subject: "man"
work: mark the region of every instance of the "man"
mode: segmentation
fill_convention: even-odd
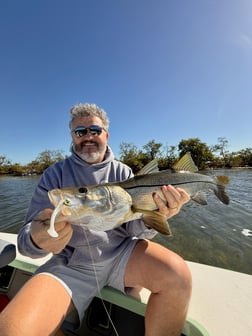
[[[145,336],[179,335],[185,321],[191,290],[191,275],[184,261],[178,255],[159,245],[146,239],[154,236],[157,232],[148,228],[141,219],[126,223],[118,228],[104,232],[102,231],[84,230],[80,225],[72,225],[66,219],[56,223],[57,238],[50,237],[48,233],[49,221],[53,210],[47,194],[48,190],[72,186],[88,185],[123,180],[133,176],[132,169],[116,160],[108,144],[109,121],[105,112],[94,104],[79,104],[71,109],[70,127],[72,139],[72,156],[49,167],[43,174],[33,195],[26,219],[26,223],[21,229],[18,236],[18,246],[21,253],[33,258],[45,256],[49,251],[55,255],[36,272],[35,276],[27,282],[3,312],[0,318],[1,336],[62,335],[60,328],[64,320],[79,325],[86,309],[98,290],[107,284],[121,291],[131,288],[144,287],[150,290],[151,294],[147,307],[145,319]],[[181,189],[163,185],[162,191],[167,201],[168,206],[155,194],[154,199],[160,212],[169,218],[178,213],[182,205],[190,199],[187,193]]]

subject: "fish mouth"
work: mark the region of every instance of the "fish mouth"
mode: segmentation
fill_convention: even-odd
[[[64,200],[62,193],[59,189],[53,189],[48,192],[48,196],[50,201],[54,206],[55,208],[60,202],[60,201]]]
[[[57,207],[60,202],[64,202],[64,205],[71,206],[78,205],[82,200],[86,198],[86,193],[84,193],[78,192],[73,195],[66,193],[61,193],[63,192],[59,189],[53,189],[48,192],[48,195],[49,199],[54,206],[55,207]],[[74,201],[75,199],[75,203]]]

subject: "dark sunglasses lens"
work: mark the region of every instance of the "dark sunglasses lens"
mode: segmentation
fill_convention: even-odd
[[[87,134],[88,130],[87,128],[78,128],[74,130],[74,132],[77,137],[81,137]]]
[[[93,135],[96,136],[101,134],[102,132],[102,127],[101,127],[97,125],[90,125],[92,126],[85,128],[87,127],[77,127],[74,131],[75,135],[78,137],[82,137],[86,135],[87,135],[88,131]]]
[[[96,125],[93,125],[89,127],[89,130],[92,135],[100,135],[102,133],[102,129],[101,127]]]

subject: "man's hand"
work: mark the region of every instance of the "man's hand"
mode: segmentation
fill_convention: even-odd
[[[55,229],[58,233],[58,237],[54,238],[49,235],[47,231],[49,227],[50,223],[50,219],[53,211],[52,209],[45,209],[38,214],[34,219],[31,224],[31,228],[30,235],[31,233],[31,238],[35,245],[47,252],[51,252],[55,254],[61,252],[71,239],[73,231],[71,224],[66,221],[55,222]]]
[[[177,214],[180,210],[182,206],[190,200],[190,196],[188,195],[186,191],[180,188],[176,188],[171,185],[166,185],[168,186],[162,186],[161,189],[166,200],[168,204],[168,206],[167,206],[157,193],[153,195],[156,204],[159,208],[159,212],[166,216],[167,218],[168,219],[172,217]]]

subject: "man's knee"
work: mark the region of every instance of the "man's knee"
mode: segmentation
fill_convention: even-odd
[[[162,285],[162,289],[170,289],[174,291],[177,289],[178,290],[189,294],[191,293],[192,285],[192,279],[190,270],[188,266],[184,260],[179,256],[175,254],[170,263],[168,263],[161,280]]]

